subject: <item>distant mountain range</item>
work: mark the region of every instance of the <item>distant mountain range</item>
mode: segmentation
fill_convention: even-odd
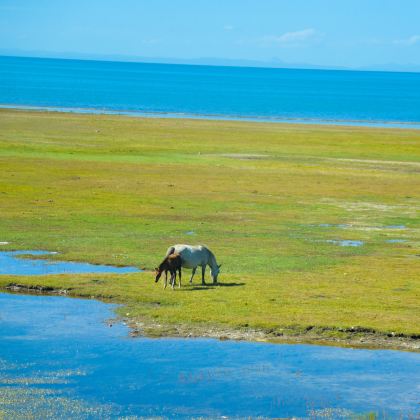
[[[293,63],[286,62],[276,58],[268,61],[264,61],[247,59],[235,59],[211,57],[193,58],[152,57],[147,57],[112,54],[95,54],[73,53],[50,52],[40,51],[21,51],[0,49],[0,55],[8,56],[52,58],[90,60],[132,62],[171,64],[200,65],[227,66],[250,67],[273,68],[308,69],[331,70],[373,71],[406,72],[420,72],[420,64],[407,64],[389,63],[357,67],[350,67],[330,65],[319,65],[307,63],[301,63],[297,62]]]

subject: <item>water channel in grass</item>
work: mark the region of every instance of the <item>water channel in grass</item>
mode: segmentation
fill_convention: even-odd
[[[4,274],[13,275],[38,275],[76,273],[124,273],[137,272],[142,271],[135,267],[119,267],[108,265],[101,265],[78,262],[60,261],[36,258],[28,258],[32,257],[50,255],[56,255],[56,252],[37,250],[25,250],[23,251],[0,251],[0,275]]]
[[[242,418],[247,417],[347,418],[374,413],[380,418],[416,418],[420,381],[420,354],[400,351],[341,348],[311,345],[221,341],[211,339],[174,339],[130,338],[128,327],[121,322],[106,322],[113,317],[115,305],[95,301],[56,296],[41,296],[0,293],[0,417],[69,418],[163,417],[168,418]]]

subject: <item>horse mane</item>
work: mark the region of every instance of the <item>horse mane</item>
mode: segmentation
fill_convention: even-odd
[[[215,256],[211,250],[206,246],[205,247],[207,250],[209,254],[209,258],[211,261],[211,265],[214,266],[212,265],[217,265],[216,257]]]

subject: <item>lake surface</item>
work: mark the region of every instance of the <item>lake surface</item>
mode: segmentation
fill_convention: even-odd
[[[0,275],[4,274],[15,275],[40,275],[55,274],[78,273],[129,273],[143,271],[135,267],[118,267],[107,265],[99,265],[86,263],[62,261],[54,261],[45,259],[27,258],[27,256],[33,256],[56,255],[58,252],[53,252],[37,250],[26,250],[24,251],[0,251]],[[25,256],[25,258],[20,257]]]
[[[207,339],[166,339],[130,338],[128,328],[121,323],[109,323],[114,306],[96,301],[47,296],[26,296],[0,293],[0,406],[6,417],[34,414],[36,418],[114,418],[118,416],[180,418],[238,418],[251,417],[348,418],[353,414],[375,412],[381,418],[415,417],[418,404],[420,381],[420,354],[385,350],[362,350],[306,345],[294,345],[222,341]]]
[[[0,104],[11,106],[51,107],[49,109],[75,110],[79,112],[114,112],[135,115],[186,116],[225,119],[245,119],[269,121],[285,121],[383,125],[420,127],[420,73],[307,70],[155,64],[9,57],[0,57]]]

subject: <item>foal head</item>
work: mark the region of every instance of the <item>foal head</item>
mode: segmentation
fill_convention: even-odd
[[[155,278],[155,282],[158,282],[164,270],[160,270],[162,269],[156,267],[155,270],[156,277]]]

